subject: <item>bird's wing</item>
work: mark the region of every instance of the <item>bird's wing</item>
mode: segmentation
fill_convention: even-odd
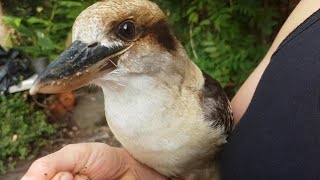
[[[211,125],[214,127],[223,126],[227,135],[230,134],[233,128],[233,115],[229,100],[226,94],[221,86],[218,81],[213,78],[209,75],[204,72],[203,71],[203,75],[205,79],[205,83],[202,92],[202,98],[201,96],[202,102],[204,107],[203,108],[205,112],[205,116],[206,120],[208,120],[212,121]]]

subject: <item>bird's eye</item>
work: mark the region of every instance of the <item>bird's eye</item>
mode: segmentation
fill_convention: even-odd
[[[118,36],[119,36],[125,40],[130,41],[134,40],[136,36],[136,28],[135,24],[132,20],[128,20],[123,22],[118,26],[118,30],[117,32]]]

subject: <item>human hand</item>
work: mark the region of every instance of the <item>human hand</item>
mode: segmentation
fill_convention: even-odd
[[[85,143],[83,144],[79,144],[69,145],[54,153],[41,158],[35,161],[31,166],[28,171],[22,179],[23,180],[130,180],[142,179],[150,180],[148,179],[159,180],[165,180],[166,178],[150,168],[137,161],[124,149],[111,147],[106,144],[98,143]]]

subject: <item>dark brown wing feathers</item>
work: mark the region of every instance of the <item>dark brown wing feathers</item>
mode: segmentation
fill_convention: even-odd
[[[212,122],[211,126],[213,127],[224,126],[226,133],[226,134],[230,134],[233,128],[233,115],[229,101],[223,89],[217,81],[207,74],[203,72],[203,75],[205,79],[205,83],[202,94],[202,98],[203,108],[205,112],[205,119],[208,121]]]

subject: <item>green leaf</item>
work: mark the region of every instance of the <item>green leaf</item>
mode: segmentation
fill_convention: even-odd
[[[30,17],[32,18],[27,19],[27,23],[32,25],[35,24],[41,24],[47,26],[48,26],[52,23],[50,21],[35,17]]]
[[[58,5],[60,6],[71,7],[81,7],[82,5],[82,3],[74,1],[58,1]]]
[[[199,18],[199,15],[196,13],[192,13],[189,15],[189,19],[188,20],[190,24],[194,24],[198,22]]]
[[[2,18],[5,23],[15,28],[19,27],[21,23],[22,19],[17,17],[11,16],[3,16]]]
[[[213,53],[217,51],[217,48],[215,47],[206,47],[208,48],[204,48],[203,51],[209,53]]]
[[[204,19],[206,20],[202,20],[199,25],[200,26],[206,26],[211,24],[211,21],[208,19]]]
[[[55,44],[49,37],[43,36],[45,37],[38,37],[38,39],[37,44],[42,48],[40,49],[47,50],[51,50],[55,49]]]
[[[37,46],[19,46],[21,47],[16,47],[17,49],[23,52],[34,55],[35,56],[37,56],[39,54],[40,48]]]
[[[51,32],[54,32],[52,33],[57,32],[62,30],[66,30],[67,28],[71,28],[70,24],[64,23],[57,23],[52,27]]]
[[[30,37],[34,35],[33,31],[29,28],[26,27],[22,25],[20,25],[17,29],[17,31],[21,34],[25,36],[29,36]]]

